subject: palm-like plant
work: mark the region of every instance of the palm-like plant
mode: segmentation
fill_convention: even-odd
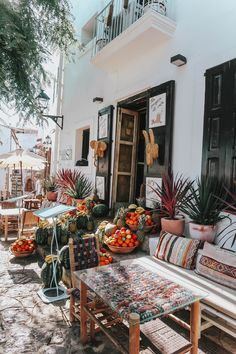
[[[184,178],[182,175],[178,175],[174,176],[172,171],[170,171],[162,176],[162,186],[158,185],[154,188],[151,187],[154,193],[156,194],[157,198],[161,203],[161,211],[163,215],[173,220],[175,219],[180,209],[182,204],[186,197],[193,183],[188,178]]]
[[[67,186],[64,191],[65,194],[75,199],[83,199],[89,196],[91,193],[93,189],[92,183],[90,182],[88,178],[81,173],[80,173],[74,185],[67,185]]]
[[[222,183],[215,178],[211,177],[202,177],[197,179],[196,182],[196,187],[192,184],[190,187],[190,193],[184,200],[184,201],[180,207],[180,210],[190,217],[193,223],[201,225],[215,225],[226,217],[220,213],[225,209],[224,203],[227,194],[224,188]]]
[[[77,170],[67,169],[62,169],[57,172],[57,183],[60,189],[61,188],[63,190],[67,189],[69,187],[73,189],[74,188],[75,188],[76,181],[78,180],[81,174],[81,172]]]

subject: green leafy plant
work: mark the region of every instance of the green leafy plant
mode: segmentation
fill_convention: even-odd
[[[69,196],[75,199],[83,199],[89,196],[90,196],[91,192],[92,192],[93,188],[92,184],[86,176],[81,173],[80,172],[79,176],[76,181],[74,186],[70,185],[68,185],[65,189],[64,193]]]
[[[211,177],[201,177],[196,180],[196,187],[192,184],[190,187],[190,194],[185,199],[183,203],[180,208],[194,223],[202,225],[215,225],[222,220],[226,218],[226,216],[220,213],[225,209],[224,201],[226,200],[227,193],[223,186],[223,184],[215,178]]]
[[[172,171],[170,170],[162,176],[162,186],[158,185],[157,184],[155,188],[151,187],[151,188],[157,197],[157,201],[153,200],[154,203],[161,202],[160,207],[160,213],[164,216],[174,220],[179,212],[180,208],[188,193],[191,186],[192,186],[193,182],[188,179],[183,177],[182,175],[178,175],[174,176]]]
[[[24,119],[28,120],[34,117],[39,124],[44,119],[40,113],[35,98],[39,94],[42,83],[49,83],[49,76],[45,69],[45,63],[52,61],[52,54],[57,50],[69,54],[71,46],[76,42],[70,9],[69,1],[65,0],[19,0],[15,1],[7,0],[0,0],[0,103],[0,110],[10,106],[20,113]]]
[[[46,179],[44,183],[44,186],[47,192],[56,192],[57,190],[57,183],[55,177],[50,177],[46,178]]]

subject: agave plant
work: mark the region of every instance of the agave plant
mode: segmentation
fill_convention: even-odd
[[[193,182],[188,179],[183,177],[182,175],[178,175],[174,176],[172,171],[170,171],[162,176],[162,186],[158,185],[157,184],[155,188],[151,187],[153,191],[156,195],[158,201],[161,201],[161,213],[165,216],[172,220],[176,219],[176,217],[188,193],[191,186],[192,186]]]
[[[90,181],[86,176],[81,173],[79,173],[79,176],[75,182],[75,184],[73,185],[67,185],[67,186],[64,191],[65,194],[75,199],[83,199],[89,196],[91,193],[93,189],[92,183]]]
[[[213,177],[206,177],[197,178],[195,187],[193,184],[190,187],[190,194],[185,198],[183,203],[180,207],[181,211],[190,217],[193,223],[201,225],[215,225],[222,220],[226,218],[226,216],[221,214],[221,213],[225,208],[224,202],[227,194],[224,188],[222,183]]]
[[[57,183],[58,187],[64,190],[69,187],[74,188],[75,188],[76,181],[78,180],[81,174],[81,172],[77,170],[67,169],[62,169],[57,172]]]
[[[57,183],[55,177],[51,176],[52,177],[47,177],[44,183],[44,186],[47,192],[55,192],[57,189]]]

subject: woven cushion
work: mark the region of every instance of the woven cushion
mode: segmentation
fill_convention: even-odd
[[[73,248],[74,246],[75,269],[78,270],[86,269],[95,267],[99,264],[97,251],[96,236],[92,236],[87,238],[82,238],[78,240],[75,240],[74,243]]]
[[[231,288],[236,289],[236,253],[225,250],[217,246],[207,243],[204,244],[204,248],[200,255],[198,256],[197,261],[195,272],[205,277],[221,284],[227,286]]]
[[[198,250],[202,242],[198,240],[194,240],[178,236],[168,233],[164,233],[160,238],[155,254],[157,258],[173,264],[187,269],[193,269],[195,265],[195,261]]]

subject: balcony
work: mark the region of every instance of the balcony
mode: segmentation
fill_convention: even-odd
[[[174,20],[173,4],[173,0],[113,0],[96,16],[96,35],[94,40],[92,58],[92,63],[98,67],[107,71],[113,71],[124,62],[128,55],[138,55],[159,44],[173,36],[176,28],[176,24]]]

